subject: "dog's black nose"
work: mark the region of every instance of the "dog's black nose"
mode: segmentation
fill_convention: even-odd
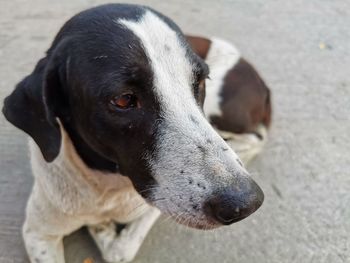
[[[224,225],[228,225],[239,221],[245,218],[257,210],[262,204],[264,199],[264,195],[262,191],[258,185],[251,179],[247,177],[242,180],[237,184],[235,186],[224,189],[218,193],[205,204],[205,213],[210,217]]]

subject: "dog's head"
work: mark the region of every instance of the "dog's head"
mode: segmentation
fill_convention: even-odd
[[[83,160],[92,168],[112,170],[117,166],[121,173],[129,177],[137,190],[148,202],[181,222],[197,228],[211,228],[239,221],[255,211],[263,203],[263,192],[248,175],[238,157],[214,130],[203,115],[202,109],[205,93],[205,80],[208,75],[208,68],[201,58],[193,53],[180,30],[172,21],[149,8],[131,5],[107,5],[82,12],[68,21],[58,34],[44,59],[39,61],[33,73],[20,82],[12,94],[6,98],[3,111],[6,118],[16,126],[26,132],[36,141],[46,161],[52,162],[59,153],[61,141],[58,118],[67,131]]]

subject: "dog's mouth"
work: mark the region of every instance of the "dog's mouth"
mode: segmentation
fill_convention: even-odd
[[[229,225],[236,223],[244,219],[254,212],[255,210],[253,212],[239,216],[227,220],[223,220],[221,217],[219,220],[215,218],[212,216],[201,216],[197,217],[193,215],[187,215],[187,216],[183,213],[179,215],[167,215],[169,216],[176,222],[187,227],[202,230],[210,230],[218,228],[222,226]]]
[[[170,217],[176,222],[187,227],[200,230],[211,230],[227,225],[233,224],[238,222],[246,218],[248,215],[239,216],[233,219],[226,222],[220,222],[210,217],[206,217],[204,219],[203,217],[197,218],[196,217],[192,215],[188,216],[179,214],[181,215],[167,215]]]

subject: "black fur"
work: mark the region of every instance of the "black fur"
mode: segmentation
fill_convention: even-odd
[[[56,158],[60,150],[61,136],[57,119],[59,119],[68,133],[79,155],[90,168],[114,172],[118,171],[130,177],[138,191],[143,190],[155,183],[144,157],[153,155],[158,123],[162,122],[159,103],[153,93],[153,74],[147,57],[138,38],[130,31],[115,22],[119,19],[138,20],[147,8],[141,6],[118,4],[111,4],[90,9],[80,13],[68,21],[58,33],[45,57],[39,61],[33,73],[20,82],[10,96],[6,98],[3,113],[10,122],[30,135],[39,146],[46,161],[51,162]],[[122,111],[114,107],[110,102],[114,97],[130,90],[138,96],[142,107]],[[179,37],[185,41],[180,29],[169,19],[153,11],[178,33]],[[207,71],[206,65],[188,48],[187,55],[201,67],[203,71]]]
[[[6,98],[4,102],[3,113],[9,122],[10,122],[30,135],[42,150],[44,156],[47,161],[52,161],[57,155],[59,151],[61,140],[61,136],[57,124],[55,124],[53,120],[49,120],[45,110],[45,105],[43,95],[42,82],[43,84],[43,72],[47,63],[47,58],[44,58],[39,61],[31,75],[24,78],[16,87],[12,94]]]

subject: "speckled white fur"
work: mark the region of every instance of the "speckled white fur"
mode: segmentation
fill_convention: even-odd
[[[172,29],[157,16],[148,10],[138,22],[123,20],[118,21],[138,36],[150,61],[154,74],[154,91],[160,102],[161,113],[164,119],[158,130],[156,145],[156,157],[149,160],[152,171],[158,185],[153,194],[153,199],[162,212],[169,214],[181,222],[191,225],[210,227],[210,223],[204,213],[202,206],[207,197],[212,194],[218,184],[223,187],[232,183],[233,178],[247,175],[246,171],[240,164],[239,158],[210,125],[206,119],[195,101],[192,91],[194,66],[186,55],[186,49],[176,32]]]

